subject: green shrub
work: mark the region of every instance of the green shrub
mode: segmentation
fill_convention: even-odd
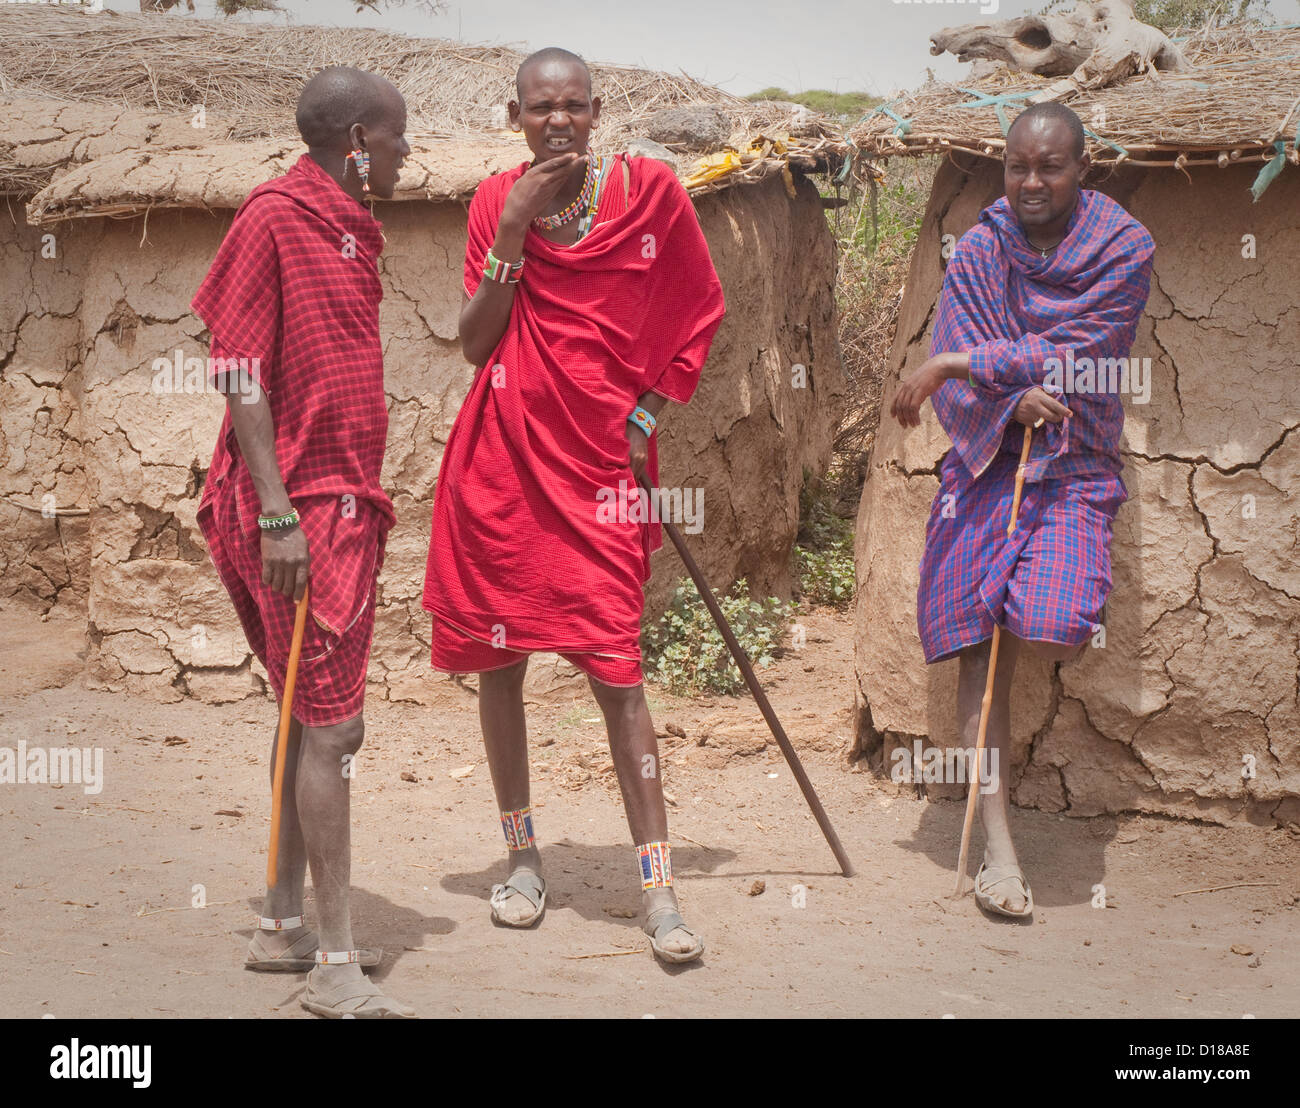
[[[797,594],[803,601],[845,609],[851,601],[855,593],[854,534],[853,522],[836,513],[828,486],[811,482],[805,472],[805,483],[800,496],[800,528],[795,547],[795,576]]]
[[[734,694],[745,688],[744,680],[693,581],[684,577],[677,585],[669,607],[657,625],[643,633],[643,669],[647,679],[667,686],[675,694],[715,693]],[[792,613],[791,606],[773,597],[760,601],[750,597],[745,578],[738,580],[727,597],[714,594],[733,632],[755,667],[770,665],[779,648],[785,625]]]

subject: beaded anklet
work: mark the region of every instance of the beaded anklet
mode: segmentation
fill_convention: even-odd
[[[636,846],[643,890],[648,891],[655,888],[672,886],[673,882],[670,857],[670,844],[666,842],[652,842]]]
[[[501,823],[509,851],[514,852],[527,850],[534,847],[535,843],[531,807],[501,812]]]

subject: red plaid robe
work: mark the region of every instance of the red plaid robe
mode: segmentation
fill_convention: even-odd
[[[313,507],[303,518],[312,558],[310,601],[313,618],[323,628],[337,635],[352,626],[367,602],[382,553],[384,535],[394,521],[392,506],[379,481],[386,439],[387,415],[378,313],[382,292],[376,264],[383,244],[380,224],[305,153],[287,174],[256,187],[241,206],[191,306],[210,330],[213,354],[250,359],[249,368],[266,392],[276,431],[276,453],[285,488],[295,505]],[[199,525],[211,529],[214,500],[226,487],[235,498],[245,544],[261,544],[256,519],[261,506],[226,412],[199,508]],[[278,605],[262,619],[283,618]],[[335,526],[331,515],[355,526]]]

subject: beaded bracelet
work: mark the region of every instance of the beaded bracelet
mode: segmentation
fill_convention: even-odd
[[[486,257],[486,265],[483,273],[485,278],[496,283],[505,284],[513,284],[518,283],[524,264],[523,258],[513,263],[508,263],[496,257],[490,248]]]
[[[657,421],[653,415],[641,406],[637,406],[626,420],[636,425],[649,437],[652,435],[657,425]]]
[[[289,513],[283,515],[269,517],[260,515],[257,520],[259,528],[269,531],[286,530],[299,525],[300,519],[297,509],[292,509]]]

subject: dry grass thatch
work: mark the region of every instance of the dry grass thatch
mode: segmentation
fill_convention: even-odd
[[[101,106],[105,115],[127,109],[186,121],[200,104],[210,118],[206,136],[212,143],[296,138],[292,109],[306,76],[331,63],[353,65],[385,75],[404,93],[408,106],[408,132],[413,140],[499,135],[504,123],[504,105],[513,95],[513,77],[523,53],[503,47],[468,46],[446,40],[422,39],[371,29],[267,26],[109,12],[89,13],[46,7],[0,7],[0,99],[29,102],[34,99],[83,107]],[[752,163],[736,179],[753,179],[794,165],[804,169],[837,168],[846,144],[830,122],[794,105],[747,102],[689,77],[622,66],[593,65],[593,82],[604,103],[596,149],[619,150],[644,133],[647,120],[662,109],[706,104],[730,126],[729,142],[744,144],[758,134],[785,139],[785,153]],[[7,129],[0,141],[0,191],[21,192],[41,187],[52,176],[48,158],[12,155],[13,146],[25,137]],[[683,176],[705,147],[667,142]],[[700,185],[700,191],[730,185],[724,178]]]
[[[1089,150],[1095,163],[1174,167],[1264,162],[1281,152],[1297,163],[1296,134],[1300,121],[1300,28],[1272,28],[1244,24],[1195,32],[1179,42],[1193,67],[1185,73],[1145,72],[1109,87],[1073,94],[1062,101],[1078,113],[1090,131]],[[964,86],[935,82],[902,97],[862,121],[851,133],[852,141],[871,157],[941,153],[955,149],[1000,159],[1006,142],[995,106],[969,107],[978,92],[989,97],[1036,93],[1054,80],[1004,68]],[[1011,120],[1028,100],[1026,96],[1003,104],[1004,117]]]

